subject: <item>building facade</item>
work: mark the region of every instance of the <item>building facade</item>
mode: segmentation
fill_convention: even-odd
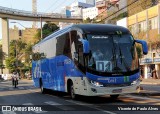
[[[90,4],[79,2],[75,2],[71,4],[71,16],[78,16],[83,17],[82,14],[83,16],[82,9],[92,7],[93,7],[95,6]]]
[[[111,3],[114,5],[112,5],[112,6],[108,8],[107,12],[108,16],[108,17],[105,22],[106,23],[110,23],[115,24],[117,20],[118,20],[127,16],[127,8],[125,8],[127,5],[127,0],[118,0],[118,1]],[[116,4],[114,4],[112,3],[115,3]]]
[[[27,43],[33,43],[37,40],[34,38],[36,33],[37,33],[38,29],[36,28],[27,28],[23,30],[19,30],[19,28],[15,26],[13,27],[15,28],[10,28],[9,31],[9,41],[15,40],[19,40],[19,39]]]
[[[95,1],[97,0],[86,0],[86,3],[89,4],[96,6],[95,5]]]
[[[144,78],[148,78],[153,75],[151,75],[154,68],[155,68],[157,72],[156,71],[157,78],[160,78],[160,4],[159,4],[152,7],[140,12],[128,17],[126,20],[126,24],[129,29],[133,35],[135,39],[139,39],[147,41],[149,49],[149,50],[148,54],[141,57],[140,61],[140,65],[141,65],[143,70],[142,71],[142,75]],[[120,20],[119,25],[124,25],[125,22],[122,23],[122,20]]]
[[[136,0],[138,1],[132,0],[127,0],[127,5],[129,5],[128,8],[128,16],[130,16],[142,11],[153,6],[158,4],[160,0]]]
[[[71,17],[71,10],[70,12],[71,8],[70,6],[65,6],[67,7],[63,7],[61,11],[61,14],[65,15],[67,18],[70,17]]]
[[[82,13],[83,11],[83,20],[86,20],[88,18],[92,19],[96,17],[98,14],[98,8],[96,7],[90,7],[92,8],[87,8],[83,9]]]

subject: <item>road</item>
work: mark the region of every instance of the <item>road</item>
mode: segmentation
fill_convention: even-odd
[[[46,94],[41,94],[39,88],[35,88],[33,85],[31,80],[21,80],[17,88],[12,87],[11,82],[12,81],[1,81],[0,84],[0,106],[5,105],[14,105],[18,107],[26,106],[37,106],[41,108],[44,110],[47,106],[47,110],[43,111],[37,111],[23,112],[19,111],[5,112],[0,112],[0,114],[36,114],[38,113],[43,114],[41,113],[48,114],[83,114],[125,114],[123,113],[129,114],[127,113],[132,114],[145,112],[145,114],[149,114],[153,113],[156,114],[160,113],[160,111],[131,111],[130,110],[134,108],[138,109],[140,105],[140,107],[144,110],[149,105],[153,106],[154,107],[151,107],[156,109],[156,106],[160,105],[160,95],[157,93],[155,93],[159,95],[155,96],[157,95],[152,96],[151,94],[133,94],[121,95],[118,99],[114,100],[111,100],[109,96],[93,97],[80,97],[76,100],[72,100],[67,94],[63,93],[50,91]],[[156,86],[142,85],[145,90],[143,90],[143,92],[152,90],[157,91],[158,87]],[[125,107],[125,111],[120,111],[120,109],[124,109]]]

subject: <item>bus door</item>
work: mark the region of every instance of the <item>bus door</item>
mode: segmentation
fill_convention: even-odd
[[[79,38],[80,40],[82,36],[80,32],[79,34],[77,31],[72,31],[71,34],[71,54],[72,56],[73,54],[72,59],[77,67],[78,68],[77,70],[77,74],[76,72],[77,77],[76,82],[77,82],[75,86],[78,86],[75,88],[79,88],[77,90],[79,93],[80,94],[85,91],[83,90],[87,88],[85,85],[85,78],[84,80],[85,76],[84,78],[85,74],[85,68],[84,59],[83,50],[83,46],[82,42],[79,41]],[[76,32],[76,34],[74,33]]]

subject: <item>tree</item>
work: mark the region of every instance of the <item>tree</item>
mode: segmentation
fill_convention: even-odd
[[[23,66],[23,64],[19,58],[21,58],[21,57],[23,54],[25,50],[25,46],[28,45],[26,43],[20,40],[13,40],[10,42],[9,51],[9,55],[11,55],[7,58],[6,59],[6,66],[11,72],[15,70],[18,70],[18,67],[22,68]]]
[[[136,46],[138,57],[141,58],[142,56],[142,50],[140,45],[139,45],[137,46]]]
[[[29,43],[29,44],[26,45],[25,50],[25,68],[29,70],[31,73],[31,60],[30,55],[32,55],[32,47],[33,45]]]
[[[48,22],[47,21],[45,25],[44,23],[42,30],[42,34],[43,38],[44,38],[51,34],[60,28],[56,25],[56,24]],[[40,28],[35,36],[35,37],[39,42],[41,38],[41,31]]]
[[[2,45],[0,45],[0,66],[1,72],[3,75],[3,70],[5,66],[3,65],[3,61],[5,57],[5,54],[2,49]]]
[[[83,23],[91,23],[93,21],[89,18],[89,17],[85,19],[87,20],[83,20]]]

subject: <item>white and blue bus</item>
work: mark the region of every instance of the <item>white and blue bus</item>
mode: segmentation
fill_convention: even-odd
[[[57,31],[47,37],[34,46],[33,45],[32,66],[32,77],[34,81],[34,85],[41,88],[41,92],[44,93],[49,89],[57,91],[68,92],[74,100],[77,95],[92,96],[109,95],[113,98],[117,98],[121,94],[140,92],[140,79],[139,60],[136,48],[136,42],[142,45],[143,54],[147,54],[148,50],[147,43],[141,40],[135,40],[127,28],[114,25],[102,24],[76,24]]]

